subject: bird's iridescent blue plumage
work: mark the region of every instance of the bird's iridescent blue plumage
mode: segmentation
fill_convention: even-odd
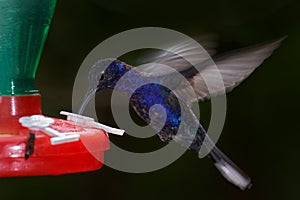
[[[136,112],[145,122],[150,124],[151,120],[155,120],[153,127],[162,141],[171,141],[176,136],[180,124],[184,129],[186,136],[177,137],[181,139],[181,144],[189,148],[199,151],[202,141],[205,136],[205,133],[198,120],[189,108],[168,88],[160,84],[160,78],[142,76],[139,71],[129,70],[134,67],[127,65],[121,61],[115,60],[109,66],[104,73],[104,78],[105,82],[100,82],[98,87],[105,88],[113,88],[130,96],[130,104]],[[188,120],[183,123],[182,122],[181,110],[188,114]],[[162,110],[151,110],[157,113],[154,118],[150,119],[149,112],[152,108],[157,109],[164,109]],[[119,80],[123,76],[128,76],[125,81],[121,81],[121,84],[116,85]],[[164,110],[166,114],[166,118],[161,114]],[[197,124],[194,126],[199,128],[193,128],[192,124]],[[155,105],[160,105],[160,107],[152,107]],[[195,136],[192,132],[196,132],[196,138]]]
[[[175,102],[172,102],[172,106],[171,104],[170,106],[169,97],[171,91],[167,88],[161,85],[155,83],[152,83],[144,85],[136,90],[133,94],[131,98],[131,104],[137,104],[140,108],[138,109],[144,109],[148,114],[148,112],[153,105],[159,104],[165,111],[167,115],[166,118],[166,125],[172,127],[176,130],[179,126],[181,121],[181,116],[180,107],[179,103],[178,103],[175,98]],[[159,110],[155,111],[158,112],[162,112]],[[150,119],[146,119],[147,121]]]

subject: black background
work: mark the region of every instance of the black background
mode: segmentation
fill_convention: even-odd
[[[299,80],[300,64],[298,59],[300,42],[299,3],[294,0],[252,0],[236,1],[232,0],[190,1],[145,1],[129,0],[125,1],[109,0],[59,0],[51,28],[37,75],[37,88],[42,91],[43,114],[57,117],[60,110],[72,110],[72,87],[78,69],[85,56],[100,42],[113,35],[132,28],[151,26],[170,28],[194,37],[205,33],[216,33],[219,37],[219,52],[249,45],[287,35],[288,37],[281,46],[259,69],[227,97],[227,116],[224,129],[218,144],[233,160],[250,175],[253,181],[253,188],[243,192],[225,181],[214,168],[208,158],[199,160],[194,153],[188,152],[171,165],[158,171],[142,174],[132,174],[121,172],[105,167],[98,171],[86,173],[53,177],[32,177],[0,179],[0,199],[172,199],[300,199],[300,172],[299,121],[300,103]],[[108,95],[103,95],[103,100],[98,101],[98,113],[107,113],[110,109]],[[108,114],[100,117],[102,122],[113,125],[112,116]],[[153,145],[160,145],[158,138],[152,138]],[[200,104],[205,111],[209,106],[208,102]],[[204,124],[208,124],[208,119],[203,118]],[[124,143],[131,141],[125,136]]]

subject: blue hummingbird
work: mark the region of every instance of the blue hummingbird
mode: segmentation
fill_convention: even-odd
[[[166,72],[161,68],[154,64],[147,66],[142,70],[116,59],[106,59],[98,61],[91,69],[90,74],[90,80],[94,85],[87,94],[99,93],[107,89],[113,89],[129,97],[130,104],[139,117],[152,126],[161,140],[164,142],[174,141],[194,151],[199,152],[202,146],[209,150],[209,156],[220,173],[230,182],[243,190],[251,186],[251,179],[219,149],[215,145],[210,139],[206,131],[202,126],[191,108],[191,104],[200,100],[210,99],[212,95],[218,95],[218,92],[210,93],[200,72],[193,67],[190,63],[178,56],[179,54],[188,56],[192,59],[199,59],[192,57],[195,55],[193,46],[184,41],[173,46],[172,53],[164,52],[157,55],[151,55],[151,59],[148,62],[165,64],[174,69],[186,78],[192,87],[196,95],[192,95],[185,85],[180,82],[172,72]],[[214,56],[214,44],[205,41],[201,44],[210,54],[221,75],[224,84],[225,92],[230,92],[245,79],[279,46],[283,39],[282,39],[232,51],[221,55]],[[204,61],[201,69],[212,73],[208,78],[213,81],[215,79],[212,67]],[[80,112],[84,109],[90,95],[86,95],[83,105]],[[129,74],[128,78],[120,84],[117,84],[125,74]],[[171,82],[172,88],[164,87],[165,82]],[[99,71],[99,66],[109,66],[103,71]],[[185,120],[181,119],[183,114],[185,115]],[[137,87],[143,83],[148,83],[141,86]],[[162,114],[161,109],[166,111]],[[181,126],[181,133],[178,132]],[[159,107],[152,105],[161,105]]]

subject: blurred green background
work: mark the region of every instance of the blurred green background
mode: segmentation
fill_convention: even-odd
[[[299,74],[300,70],[299,53],[300,38],[299,9],[299,0],[246,0],[242,1],[224,0],[201,1],[197,0],[176,1],[100,0],[59,0],[57,6],[51,29],[37,74],[36,86],[42,93],[43,114],[57,117],[60,110],[71,110],[73,83],[78,69],[86,55],[100,42],[113,35],[132,28],[151,26],[170,28],[194,37],[205,33],[216,33],[219,37],[219,52],[249,45],[276,38],[288,34],[289,36],[279,49],[249,78],[228,96],[228,111],[224,129],[218,144],[221,149],[252,177],[253,185],[251,189],[243,192],[226,182],[214,167],[208,158],[199,160],[194,153],[188,152],[171,165],[158,171],[142,174],[132,174],[121,172],[105,167],[98,171],[86,173],[53,177],[32,177],[0,179],[0,199],[14,199],[139,199],[295,199],[300,199],[300,137],[298,128],[300,107]],[[109,93],[97,98],[99,118],[102,122],[113,125],[112,117],[109,113]],[[162,145],[157,138],[152,138],[147,142],[139,142],[155,146]],[[126,137],[117,141],[125,146],[130,144],[131,138]],[[200,103],[204,111],[209,109],[209,102]],[[203,123],[207,125],[209,114],[207,118],[203,117]]]

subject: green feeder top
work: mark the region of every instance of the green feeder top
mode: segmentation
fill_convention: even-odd
[[[34,94],[39,92],[34,87],[34,81],[36,72],[40,59],[54,11],[57,0],[0,0],[0,95],[2,96]]]

